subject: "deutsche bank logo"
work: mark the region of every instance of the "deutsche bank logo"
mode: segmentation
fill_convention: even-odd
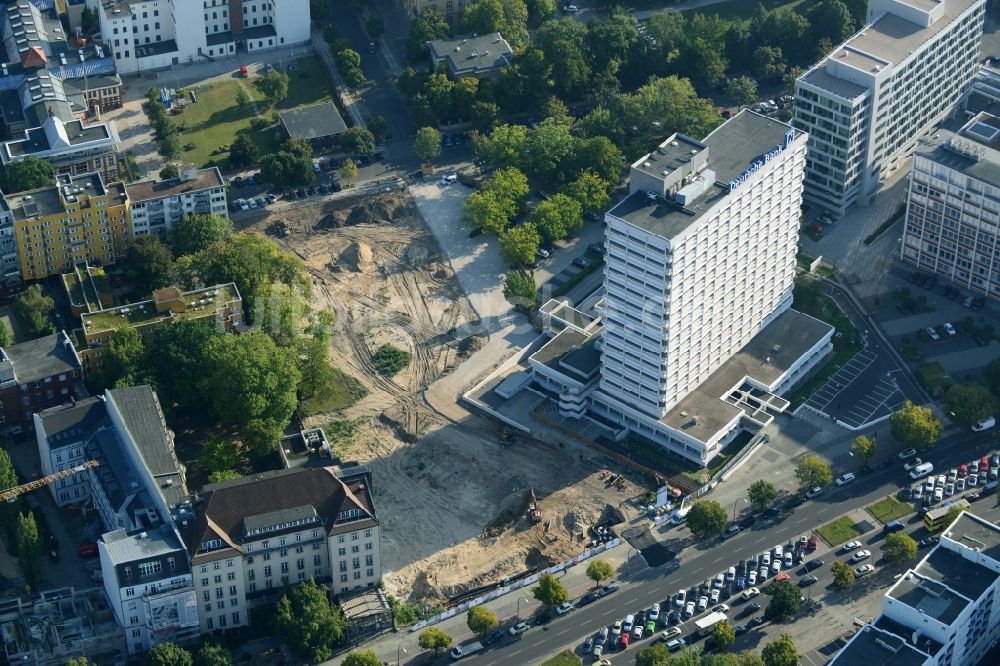
[[[785,134],[783,143],[778,145],[750,164],[748,168],[736,178],[729,181],[729,192],[733,191],[768,162],[779,155],[782,151],[790,145],[794,139],[794,134],[795,130],[790,128]]]

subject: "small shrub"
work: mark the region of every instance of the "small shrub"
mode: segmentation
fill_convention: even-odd
[[[256,117],[251,120],[250,128],[255,131],[260,131],[268,127],[270,123],[266,119],[262,117]]]
[[[183,149],[186,151],[190,151],[195,149],[196,147],[197,146],[193,143],[187,143],[183,145]]]
[[[411,356],[410,352],[400,349],[389,344],[385,344],[377,350],[373,356],[373,360],[380,373],[389,377],[393,376],[408,365],[411,360]]]

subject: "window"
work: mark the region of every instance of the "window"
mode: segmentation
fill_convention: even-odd
[[[238,612],[233,612],[231,618],[232,616],[232,623],[237,626],[240,622],[240,613]]]
[[[215,595],[217,599],[219,599],[223,598],[224,594],[223,588],[218,586],[215,590]]]
[[[229,587],[229,592],[230,596],[235,596],[237,593],[237,586],[233,585]]]
[[[366,574],[369,577],[373,577],[374,575],[374,569],[367,569]]]
[[[210,630],[213,629],[213,618],[210,617],[206,619],[206,628]]]
[[[372,536],[372,530],[370,529],[368,529],[364,531],[364,536],[367,538]]]
[[[224,610],[226,606],[224,601],[218,601],[217,604],[217,609],[220,610]]]
[[[222,576],[220,575],[216,575],[213,577],[214,583],[219,584],[222,582]]]
[[[288,562],[281,562],[281,572],[286,574],[289,570]]]
[[[228,573],[227,574],[227,580],[230,581],[234,581],[235,579],[235,572],[230,572]]]
[[[272,574],[271,566],[269,565],[268,565],[264,567],[264,573],[265,577],[270,577]]]
[[[320,566],[322,562],[322,559],[320,555],[314,555],[313,562],[314,562],[314,566]]]
[[[160,573],[162,569],[162,564],[158,561],[154,561],[152,562],[140,563],[138,566],[140,576],[146,576]]]

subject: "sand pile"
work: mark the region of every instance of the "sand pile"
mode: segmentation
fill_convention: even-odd
[[[373,260],[373,253],[371,247],[363,242],[357,241],[349,245],[340,255],[334,264],[334,268],[340,270],[348,270],[355,272],[367,273],[375,270],[375,264]]]

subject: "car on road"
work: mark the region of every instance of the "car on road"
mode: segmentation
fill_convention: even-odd
[[[874,571],[875,567],[871,564],[866,564],[856,568],[854,572],[857,577],[862,577]]]
[[[934,327],[926,327],[925,331],[931,339],[933,341],[940,341],[940,336]]]
[[[556,609],[556,613],[559,615],[563,615],[569,612],[574,608],[573,604],[567,601],[559,605]]]
[[[606,596],[618,591],[621,587],[616,583],[611,583],[601,588],[600,593],[601,597]]]
[[[536,256],[541,259],[545,259],[550,256],[550,252],[544,248],[538,248],[537,253],[536,251]]]
[[[509,632],[512,636],[516,636],[529,630],[530,626],[528,622],[520,622],[510,627]]]
[[[943,326],[946,332],[949,337],[956,335],[956,330],[953,325],[949,322],[944,322]]]
[[[817,576],[813,575],[800,579],[798,585],[801,587],[807,587],[815,583],[819,580]]]
[[[862,546],[862,542],[854,540],[856,541],[851,541],[845,544],[842,548],[842,552],[847,553],[856,550]]]
[[[779,516],[781,512],[779,508],[772,506],[763,512],[762,517],[766,519],[775,518]]]
[[[666,643],[666,648],[671,652],[675,652],[683,648],[686,644],[686,639],[682,637],[679,637],[672,639]]]
[[[683,608],[686,603],[687,590],[681,588],[675,597],[674,603],[677,608]]]
[[[824,561],[820,559],[812,560],[805,563],[805,571],[810,572],[822,567],[824,565]]]
[[[870,550],[859,550],[852,555],[851,560],[854,562],[859,562],[872,556]]]
[[[566,13],[577,13],[581,10],[574,4],[567,4],[563,6],[562,11]]]
[[[923,462],[921,458],[917,457],[910,460],[904,463],[904,470],[908,472],[918,466]]]
[[[843,486],[855,480],[856,476],[852,473],[846,473],[840,477],[835,480],[836,486]]]
[[[682,635],[682,630],[678,627],[671,627],[660,634],[661,639],[665,642],[667,642],[676,637]]]
[[[78,557],[85,558],[96,557],[99,553],[97,544],[90,541],[89,543],[85,543],[79,546],[78,551]]]
[[[738,524],[730,524],[724,532],[722,536],[723,539],[727,539],[737,534],[743,530]]]
[[[747,625],[751,628],[759,626],[765,623],[765,619],[762,617],[755,617],[748,621]]]
[[[822,491],[822,487],[818,486],[815,486],[805,494],[806,499],[811,499],[819,495]]]
[[[750,587],[742,592],[742,599],[747,600],[752,599],[760,594],[760,590],[756,587]]]
[[[494,633],[487,638],[484,642],[487,646],[495,644],[502,640],[507,633],[501,630]],[[585,647],[585,649],[588,653],[590,651],[590,647]],[[590,641],[593,642],[593,638],[590,639]]]
[[[897,454],[900,460],[905,460],[913,457],[917,455],[917,450],[914,448],[909,448]]]
[[[588,245],[588,250],[593,253],[600,256],[605,253],[605,249],[603,244],[595,242]]]
[[[749,615],[755,613],[761,609],[761,605],[755,602],[747,605],[744,609],[742,615]]]
[[[601,597],[597,592],[592,592],[586,594],[577,601],[576,606],[579,607],[585,606],[595,601]]]

